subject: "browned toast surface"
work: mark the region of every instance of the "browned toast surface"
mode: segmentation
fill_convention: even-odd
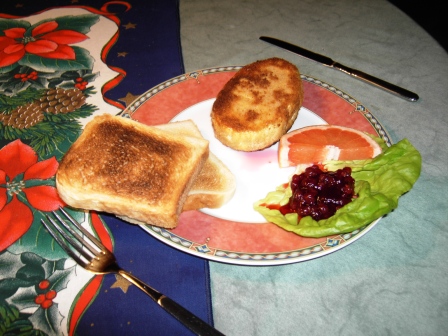
[[[104,115],[95,118],[87,124],[82,134],[65,155],[60,164],[56,178],[58,191],[65,202],[75,207],[110,212],[139,222],[173,228],[177,223],[177,218],[182,209],[188,193],[208,156],[208,144],[206,140],[171,133],[156,129],[125,118]]]

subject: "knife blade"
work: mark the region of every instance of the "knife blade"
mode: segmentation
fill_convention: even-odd
[[[260,40],[264,41],[294,53],[322,64],[328,67],[334,68],[358,79],[380,88],[388,92],[392,93],[410,101],[417,101],[420,97],[415,93],[393,84],[356,69],[351,68],[335,61],[328,57],[303,48],[285,41],[274,38],[273,37],[261,36]]]

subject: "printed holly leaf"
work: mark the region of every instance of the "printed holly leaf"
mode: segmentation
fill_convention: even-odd
[[[19,279],[9,278],[5,278],[7,279],[1,279],[0,282],[0,298],[6,299],[9,297],[13,296],[20,289],[18,288],[30,286],[33,284],[28,281]]]
[[[26,265],[19,269],[16,275],[16,278],[19,279],[33,283],[35,283],[44,278],[45,278],[45,274],[44,270],[41,265]]]
[[[75,60],[53,59],[41,57],[33,54],[26,54],[19,62],[19,64],[33,68],[38,71],[59,70],[70,70],[89,69],[93,67],[94,60],[89,51],[83,48],[75,46],[71,46],[75,53]]]
[[[38,305],[34,301],[38,294],[36,291],[34,284],[33,286],[27,287],[22,287],[20,288],[12,295],[6,300],[10,305],[14,305],[20,311],[21,311],[28,308],[36,308],[37,306]]]
[[[41,330],[49,334],[61,334],[62,321],[63,317],[60,313],[58,307],[57,303],[53,302],[52,306],[46,309],[39,307],[33,315],[29,319],[33,325],[35,329]],[[73,266],[66,269],[53,272],[48,278],[50,285],[49,289],[55,290],[59,295],[59,292],[66,288],[70,278],[73,278],[77,266]],[[26,297],[24,292],[23,299],[28,299],[31,297]],[[31,293],[32,291],[28,292]]]
[[[57,303],[55,303],[49,308],[45,309],[39,308],[34,314],[29,317],[29,321],[31,322],[35,329],[40,330],[50,335],[59,335],[63,334],[62,325],[63,316],[60,314]]]
[[[49,260],[45,262],[42,266],[45,272],[45,278],[49,278],[51,274],[52,274],[56,271],[63,270],[65,269],[65,264],[68,258],[64,258],[53,261]]]
[[[28,283],[26,288],[23,286],[18,288],[15,293],[9,296],[6,300],[9,304],[16,306],[20,311],[30,308],[35,308],[38,306],[35,302],[35,299],[39,293],[36,290],[36,285],[42,280],[47,279],[50,284],[49,290],[54,290],[58,293],[66,288],[70,278],[73,278],[75,271],[76,266],[72,266],[62,270],[58,270],[51,272],[49,276],[44,276],[31,283]],[[11,279],[17,282],[17,279]]]
[[[18,92],[26,90],[31,84],[29,82],[13,81],[9,81],[1,84],[0,88],[2,92],[11,96]]]
[[[48,261],[40,256],[34,253],[29,252],[25,252],[20,255],[21,262],[25,265],[16,272],[15,278],[29,281],[35,284],[44,279],[48,277],[51,273],[45,270],[48,269],[52,269],[55,267],[53,266],[54,262],[52,261]],[[45,267],[43,266],[50,263],[50,266]]]
[[[36,296],[36,285],[41,281],[45,279],[49,280],[51,284],[51,288],[59,292],[65,288],[68,281],[68,277],[74,272],[73,266],[66,269],[64,267],[67,258],[60,259],[55,261],[45,259],[34,253],[29,252],[25,252],[19,255],[15,255],[11,253],[2,253],[0,260],[0,269],[4,278],[0,280],[0,298],[8,299],[9,302],[15,304],[21,310],[28,307],[35,306],[34,299]]]
[[[23,265],[23,264],[20,259],[20,255],[11,253],[7,250],[4,250],[0,255],[0,274],[1,272],[3,278],[9,278],[14,277],[16,273]]]
[[[86,81],[91,82],[98,77],[99,73],[92,73],[92,69],[80,69],[82,70],[71,71],[67,71],[63,73],[59,77],[65,80],[74,82],[77,78],[81,78]]]
[[[42,77],[38,77],[36,80],[32,80],[28,81],[29,85],[29,87],[34,88],[40,90],[40,89],[44,89],[48,87],[48,81],[46,78]]]
[[[11,253],[7,251],[5,251],[0,254],[0,272],[3,278],[0,281],[0,300],[5,299],[12,295],[17,291],[19,287],[24,286],[29,286],[30,282],[26,280],[20,279],[15,279],[16,274],[24,265],[20,259],[20,255]]]
[[[65,82],[64,81],[64,79],[60,77],[58,78],[51,78],[48,82],[48,88],[52,88],[61,87],[61,83]],[[70,84],[70,88],[72,88],[74,87],[73,82]]]
[[[50,281],[50,288],[56,291],[57,292],[59,292],[66,288],[69,281],[71,277],[74,277],[76,272],[76,265],[75,265],[66,269],[54,271],[47,279]]]
[[[22,81],[21,74],[27,74],[33,71],[33,70],[27,67],[22,66],[18,66],[8,73],[0,74],[0,92],[6,95],[11,96],[15,95],[17,92],[22,91],[33,85],[36,80],[30,80]]]

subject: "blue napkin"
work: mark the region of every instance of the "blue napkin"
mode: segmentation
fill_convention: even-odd
[[[118,2],[111,2],[107,4],[109,12],[114,12],[121,21],[120,34],[116,43],[111,49],[106,59],[107,65],[124,69],[126,75],[119,85],[104,94],[107,99],[118,101],[125,105],[123,98],[129,95],[137,96],[165,80],[184,73],[180,39],[179,5],[177,0],[153,0],[149,2],[142,0],[128,3],[128,9]],[[173,299],[209,323],[213,323],[209,282],[209,269],[208,262],[176,250],[153,238],[139,227],[122,221],[113,216],[101,215],[113,236],[116,256],[121,266],[166,295]],[[102,334],[115,335],[190,335],[188,330],[134,286],[129,287],[126,293],[121,288],[112,286],[118,281],[114,275],[106,275],[97,296],[82,316],[74,334],[85,335],[98,335]],[[16,2],[8,2],[2,5],[1,12],[18,16],[26,16],[52,7],[73,6],[86,6],[99,9],[108,2],[98,0],[86,0],[81,2],[48,0],[44,2],[32,0],[22,0],[18,6]]]

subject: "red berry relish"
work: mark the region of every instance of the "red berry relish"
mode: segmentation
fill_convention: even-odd
[[[292,196],[287,204],[279,208],[280,212],[284,215],[287,213],[296,213],[301,217],[310,216],[315,220],[325,219],[331,217],[337,210],[351,201],[354,196],[354,180],[351,176],[351,168],[347,167],[338,170],[334,172],[324,172],[316,165],[306,168],[305,172],[294,175],[291,182]]]

